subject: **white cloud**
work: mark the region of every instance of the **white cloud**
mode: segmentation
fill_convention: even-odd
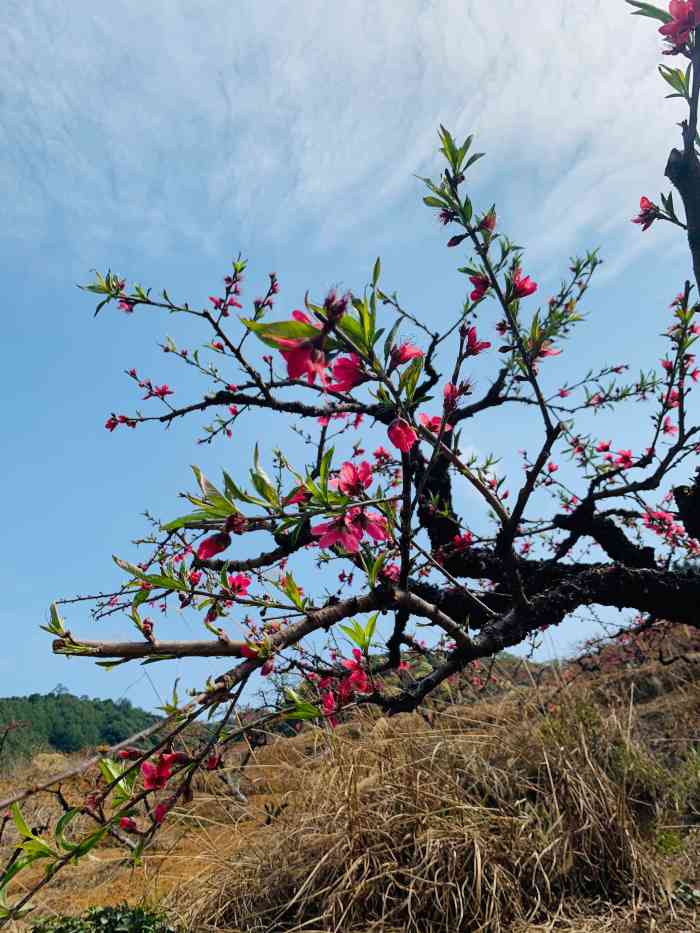
[[[58,217],[73,236],[98,241],[118,233],[155,252],[185,241],[213,251],[223,233],[267,230],[271,237],[286,238],[302,223],[310,224],[323,244],[392,210],[405,197],[416,198],[415,174],[436,171],[436,126],[441,120],[459,135],[478,132],[477,147],[489,153],[477,176],[485,199],[493,187],[518,225],[516,240],[532,245],[531,258],[541,260],[581,243],[582,231],[620,233],[617,268],[649,244],[628,221],[642,192],[655,197],[680,111],[668,102],[654,66],[662,59],[654,22],[633,16],[622,0],[591,0],[579,5],[523,0],[353,0],[330,4],[321,0],[199,0],[116,0],[108,5],[79,0],[6,0],[0,15],[0,49],[6,76],[0,120],[0,177],[11,197],[7,227],[18,238],[40,238]]]

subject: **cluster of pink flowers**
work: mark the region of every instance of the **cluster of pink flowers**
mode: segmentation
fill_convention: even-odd
[[[684,527],[676,522],[671,512],[660,510],[648,510],[643,517],[643,523],[645,527],[662,537],[669,546],[678,546],[683,544],[687,534]],[[696,540],[690,539],[690,550],[696,553],[700,545]]]
[[[146,379],[139,382],[139,386],[147,391],[143,398],[145,400],[155,397],[157,398],[164,399],[168,396],[175,394],[166,383],[160,386],[153,385],[150,380]]]
[[[373,456],[377,463],[377,467],[381,468],[391,462],[392,456],[384,447],[380,446],[373,452]]]
[[[466,550],[472,546],[474,539],[473,533],[467,530],[464,533],[455,535],[452,540],[452,543],[455,550],[460,551]]]
[[[365,533],[378,542],[389,540],[389,533],[386,518],[379,513],[366,510],[359,507],[353,507],[343,514],[327,522],[321,523],[311,528],[311,533],[319,539],[318,543],[320,547],[329,548],[340,544],[348,553],[357,553]]]
[[[393,583],[398,583],[400,578],[400,565],[395,562],[391,562],[383,567],[380,574],[383,578]]]
[[[371,465],[366,461],[362,461],[357,467],[351,462],[347,461],[342,464],[337,477],[328,484],[334,487],[338,488],[340,492],[351,497],[358,497],[371,485],[373,476]]]
[[[341,659],[341,664],[348,672],[347,676],[337,679],[330,676],[321,677],[313,672],[307,675],[308,680],[315,684],[321,694],[323,715],[334,728],[337,724],[336,714],[339,708],[350,700],[355,693],[365,694],[370,692],[371,688],[364,661],[364,657],[359,648],[352,648],[353,659]]]
[[[672,18],[670,22],[666,23],[660,27],[659,31],[672,46],[669,54],[683,50],[689,40],[691,34],[700,22],[700,9],[696,10],[696,0],[670,0],[669,7],[669,12]]]
[[[135,428],[137,423],[136,420],[122,414],[123,415],[111,415],[105,423],[105,427],[108,431],[113,432],[119,424],[124,424],[131,428]]]
[[[443,424],[441,416],[429,416],[422,412],[419,416],[419,420],[423,427],[430,431],[432,433],[437,434],[440,430],[442,424],[443,433],[449,433],[452,429],[452,425],[448,423]]]

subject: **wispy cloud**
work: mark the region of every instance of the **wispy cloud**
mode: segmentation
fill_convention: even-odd
[[[590,0],[585,4],[521,0],[349,0],[335,5],[319,0],[238,0],[150,0],[117,0],[107,6],[80,0],[6,0],[0,15],[0,50],[6,75],[0,112],[0,175],[7,193],[5,235],[36,240],[64,225],[71,235],[94,243],[120,234],[150,252],[190,243],[212,251],[233,228],[244,235],[265,230],[274,238],[286,238],[302,223],[317,230],[317,246],[387,213],[416,192],[414,174],[435,171],[436,125],[442,121],[460,135],[478,132],[478,148],[490,152],[476,175],[485,198],[494,190],[517,220],[517,241],[534,243],[533,258],[545,259],[601,227],[619,236],[618,268],[647,245],[628,221],[642,192],[655,197],[678,112],[672,103],[663,103],[663,88],[653,66],[661,49],[652,22],[632,17],[622,0]]]

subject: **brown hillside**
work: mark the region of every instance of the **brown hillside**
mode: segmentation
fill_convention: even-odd
[[[157,844],[135,870],[123,865],[121,851],[108,845],[60,875],[37,897],[37,914],[78,913],[91,904],[163,902],[186,929],[197,931],[342,931],[346,933],[417,931],[604,931],[697,931],[699,907],[691,892],[700,887],[700,683],[697,664],[691,659],[586,675],[567,684],[559,675],[543,686],[518,687],[478,702],[434,705],[427,718],[407,714],[388,721],[367,710],[334,731],[313,728],[290,739],[276,737],[254,752],[240,785],[249,803],[237,802],[222,782],[211,778],[194,803],[172,814]],[[58,808],[55,799],[44,795],[23,809],[33,825],[40,825]],[[91,786],[85,777],[62,790],[71,803],[82,799]],[[4,863],[13,849],[12,829],[5,827],[0,853]],[[0,793],[29,776],[18,773],[0,784]]]

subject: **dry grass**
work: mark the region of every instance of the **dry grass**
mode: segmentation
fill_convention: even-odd
[[[222,782],[207,776],[194,803],[172,814],[157,844],[135,870],[125,866],[110,843],[57,877],[39,898],[37,914],[79,913],[90,905],[164,903],[188,932],[303,931],[307,933],[456,933],[698,933],[697,911],[672,896],[677,880],[700,887],[700,688],[694,668],[677,665],[600,676],[557,693],[556,688],[518,689],[503,698],[430,711],[430,726],[417,714],[386,720],[369,711],[333,732],[314,728],[256,751],[241,786],[250,803],[242,805],[231,798]],[[76,803],[90,787],[83,778],[63,791]],[[57,804],[44,797],[26,815],[38,819]]]
[[[646,930],[655,918],[666,916],[664,929],[692,930],[685,918],[674,928],[673,884],[681,878],[697,881],[698,859],[683,842],[686,822],[698,818],[698,756],[654,751],[644,739],[647,724],[643,706],[594,703],[587,691],[575,690],[551,712],[542,714],[543,698],[508,699],[480,707],[446,708],[429,728],[417,715],[364,723],[359,739],[336,734],[322,739],[327,753],[311,750],[311,732],[283,744],[286,761],[275,760],[276,745],[257,755],[258,782],[270,771],[272,798],[288,805],[268,826],[241,825],[225,849],[209,852],[211,871],[170,899],[190,929],[201,931],[314,931],[432,933],[597,929]],[[698,709],[698,689],[689,683],[675,705]],[[590,927],[586,915],[598,918],[599,927]]]

